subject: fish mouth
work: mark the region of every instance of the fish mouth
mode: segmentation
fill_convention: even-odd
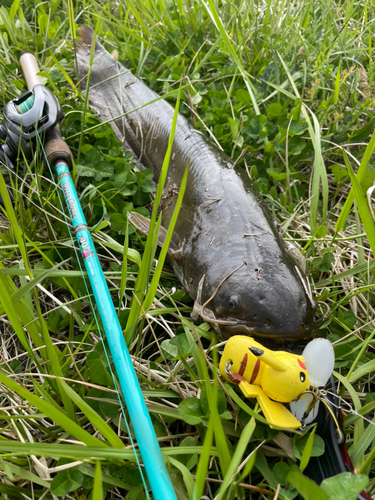
[[[219,327],[221,335],[228,338],[234,335],[244,335],[260,337],[267,339],[274,339],[297,340],[301,337],[297,335],[288,335],[284,332],[272,333],[268,333],[260,332],[257,327],[247,325],[241,321],[228,319],[223,319],[217,318],[212,310],[207,307],[201,307],[199,314],[201,318],[214,326],[216,331]]]
[[[293,336],[289,336],[289,338],[282,332],[277,333],[273,332],[266,333],[259,331],[259,327],[254,326],[250,326],[242,322],[231,322],[225,329],[225,334],[231,336],[240,334],[245,335],[251,335],[259,337],[272,339],[274,338],[278,338],[282,337],[288,340],[292,340]]]
[[[283,343],[288,342],[294,343],[315,337],[314,332],[311,331],[311,326],[306,326],[302,323],[299,328],[297,327],[295,331],[286,331],[282,329],[277,330],[273,329],[270,320],[265,320],[264,325],[251,325],[245,320],[230,318],[226,319],[216,318],[214,311],[207,306],[213,297],[201,305],[195,301],[192,317],[200,317],[205,321],[211,324],[219,336],[224,340],[228,339],[235,335],[242,335],[251,336],[274,342],[279,342]]]
[[[291,332],[279,331],[275,331],[271,329],[267,332],[262,331],[261,327],[257,326],[250,326],[243,322],[237,321],[230,324],[225,325],[225,328],[222,328],[221,331],[224,336],[228,338],[237,335],[244,335],[253,336],[259,338],[281,341],[282,342],[295,342],[303,340],[304,342],[308,338],[313,338],[314,336],[311,331],[306,331],[304,335],[301,331]],[[268,326],[264,326],[265,329],[270,327]]]

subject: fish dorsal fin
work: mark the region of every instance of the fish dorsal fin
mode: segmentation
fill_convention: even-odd
[[[128,219],[133,226],[140,232],[147,237],[150,229],[150,225],[151,221],[146,217],[136,212],[127,212]],[[177,245],[171,240],[169,247],[168,252],[172,258],[177,259],[179,255],[179,249]],[[158,244],[161,248],[164,244],[167,233],[167,230],[161,225],[160,226],[158,236]]]

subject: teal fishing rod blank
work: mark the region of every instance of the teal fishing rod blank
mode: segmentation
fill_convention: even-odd
[[[68,209],[94,295],[96,303],[110,350],[123,395],[146,472],[155,500],[177,500],[155,433],[137,378],[120,325],[90,233],[87,227],[86,222],[69,170],[68,165],[64,162],[57,162],[55,167]]]

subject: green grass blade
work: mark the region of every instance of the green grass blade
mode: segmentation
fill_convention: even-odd
[[[81,398],[65,381],[60,381],[66,393],[71,399],[75,405],[79,408],[88,419],[96,428],[107,440],[113,447],[122,448],[124,445],[122,441],[119,437],[113,430],[96,412],[96,411]]]
[[[227,439],[218,411],[217,404],[217,397],[218,390],[216,364],[214,366],[214,371],[213,384],[212,386],[207,366],[201,351],[199,353],[201,357],[201,367],[204,375],[203,379],[206,386],[206,392],[210,411],[210,415],[213,419],[214,425],[214,429],[215,441],[218,452],[219,460],[222,473],[225,477],[230,466],[231,460]],[[216,355],[217,353],[214,349],[213,354]]]
[[[95,48],[96,38],[96,29],[95,27],[92,38],[90,51],[88,72],[86,78],[86,90],[84,107],[82,115],[81,128],[79,139],[78,150],[76,158],[76,162],[79,163],[82,144],[84,133],[84,129],[89,100],[89,92],[91,72],[94,59]],[[73,31],[72,34],[73,37]]]
[[[125,291],[127,279],[127,260],[128,254],[129,232],[129,222],[127,218],[126,220],[126,229],[124,245],[123,251],[123,255],[122,270],[120,288],[119,303],[119,307],[121,307],[121,304]]]
[[[33,380],[33,384],[35,393],[39,394],[42,399],[43,399],[52,406],[59,411],[63,410],[62,409],[56,401],[54,397],[54,393],[50,394],[48,385],[45,389],[43,386],[39,385],[34,381]]]
[[[30,348],[29,341],[26,336],[24,332],[23,327],[8,292],[8,285],[7,280],[11,280],[0,272],[0,301],[2,308],[6,314],[19,340],[24,348],[28,353],[32,360],[36,361],[35,355]],[[30,336],[32,339],[36,346],[39,347],[43,345],[43,343],[39,335],[39,334]],[[34,334],[34,330],[31,331]]]
[[[161,199],[167,175],[168,168],[171,155],[175,131],[177,123],[178,113],[182,89],[180,85],[171,128],[167,151],[165,156],[160,174],[151,217],[149,232],[146,242],[146,246],[134,290],[134,295],[130,307],[130,311],[126,327],[125,338],[128,345],[130,344],[135,332],[144,297],[146,293],[148,282],[152,257],[152,253],[154,242],[157,237],[154,233],[158,209]]]
[[[341,66],[341,62],[340,62],[338,67],[336,76],[335,85],[334,97],[333,102],[335,106],[338,102],[340,87]]]
[[[348,381],[352,383],[369,374],[369,373],[373,373],[375,370],[375,361],[374,359],[372,360],[367,362],[362,365],[356,370],[352,372],[350,376],[347,377]]]
[[[68,6],[68,16],[70,33],[72,38],[73,42],[74,43],[76,39],[76,26],[75,22],[74,5],[73,0],[67,0]]]
[[[77,439],[88,446],[103,447],[107,447],[106,443],[96,438],[91,435],[68,417],[67,417],[63,411],[57,409],[30,392],[26,389],[5,375],[3,371],[0,371],[0,381],[4,386],[20,395],[23,398],[28,401],[40,411],[53,421],[55,422]]]
[[[9,14],[10,20],[12,23],[14,20],[14,18],[20,5],[20,0],[14,0],[14,1],[11,7],[10,12],[10,16]]]
[[[375,458],[375,447],[373,447],[369,454],[366,456],[362,465],[355,469],[355,472],[358,474],[364,474],[369,469],[372,464],[372,463]]]
[[[375,401],[373,401],[365,405],[364,405],[358,413],[358,416],[357,414],[353,414],[346,416],[344,420],[344,424],[345,426],[349,426],[351,425],[363,416],[365,416],[369,414],[375,407]]]
[[[238,395],[230,384],[224,384],[225,389],[228,393],[232,400],[242,409],[252,417],[259,421],[260,422],[266,425],[268,425],[268,423],[266,419],[257,413],[248,406]]]
[[[53,261],[49,258],[48,254],[41,249],[39,245],[30,240],[30,239],[27,235],[26,238],[29,243],[34,250],[40,254],[40,255],[43,259],[47,263],[52,267],[54,266],[54,261]],[[69,281],[64,275],[66,273],[66,269],[62,271],[51,271],[50,277],[56,272],[60,274],[63,278],[64,283],[69,291],[72,295],[74,299],[78,300],[78,297],[74,289],[71,285]],[[39,273],[39,270],[35,269],[33,271],[35,277],[37,275],[34,273]],[[69,240],[69,247],[71,243],[71,240]]]
[[[320,131],[320,125],[315,115],[310,110],[314,124],[314,141],[312,135],[311,137],[313,144],[315,154],[313,168],[313,175],[311,193],[310,216],[310,226],[313,230],[316,226],[318,213],[320,185],[322,189],[322,198],[323,202],[322,211],[322,224],[325,226],[328,209],[328,199],[329,191],[327,174],[321,150]],[[305,114],[305,107],[302,108],[302,113]]]
[[[362,375],[358,377],[353,373],[360,359],[363,355],[367,349],[369,343],[373,338],[375,334],[375,329],[364,341],[358,354],[356,358],[352,364],[346,377],[349,381],[352,381],[352,374],[358,378],[361,378]],[[359,368],[361,369],[363,365]]]
[[[196,73],[198,73],[201,68],[210,57],[211,55],[220,43],[221,39],[221,36],[218,36],[216,40],[210,48],[209,50],[194,69],[193,72],[189,75],[191,80],[193,79]]]
[[[104,239],[104,241],[93,238],[94,242],[99,243],[109,248],[114,251],[119,253],[124,254],[124,245],[122,245],[116,241],[107,234],[99,231],[100,236]],[[142,260],[140,254],[137,250],[128,247],[127,252],[127,258],[131,261],[135,263],[140,266]]]
[[[375,255],[375,225],[366,200],[365,195],[364,195],[358,179],[358,176],[356,177],[353,171],[348,158],[345,152],[343,152],[345,161],[352,184],[352,188],[359,212],[362,223],[365,229],[366,233],[373,255]]]
[[[271,470],[264,454],[259,451],[258,452],[256,456],[255,464],[255,466],[262,475],[267,481],[270,486],[276,490],[277,484],[274,478]]]
[[[203,494],[210,460],[212,443],[214,432],[214,420],[211,416],[209,421],[204,440],[200,459],[198,463],[196,475],[196,479],[194,487],[193,496],[192,495],[193,500],[200,500]]]
[[[16,292],[11,295],[10,299],[13,305],[20,301],[23,297],[36,287],[39,283],[48,277],[51,273],[70,260],[68,259],[64,261],[47,270],[42,272],[36,277],[28,282]],[[0,315],[5,312],[0,309]]]
[[[46,322],[42,314],[37,293],[34,293],[34,300],[40,323],[42,336],[46,346],[50,367],[49,373],[61,378],[63,375],[58,356],[61,354],[57,347],[53,345]],[[70,419],[74,422],[76,421],[76,415],[74,407],[69,396],[66,391],[64,386],[61,380],[56,379],[56,385],[66,411]]]
[[[343,385],[350,395],[353,402],[354,407],[357,412],[360,412],[361,408],[361,403],[358,395],[355,389],[347,379],[338,372],[334,371],[333,374]],[[355,448],[362,437],[364,432],[364,423],[363,419],[358,419],[355,423],[354,431],[353,436],[353,446],[349,450],[349,456],[351,456],[351,452]],[[362,463],[358,465],[362,466]]]
[[[302,455],[300,465],[300,469],[303,474],[303,470],[304,471],[308,464],[310,459],[313,446],[315,432],[316,430],[316,426],[315,426],[309,436],[305,445]]]
[[[190,499],[191,497],[192,499],[194,488],[194,480],[191,473],[187,467],[183,464],[177,460],[171,457],[169,457],[169,461],[182,473],[183,479]]]
[[[139,8],[133,0],[127,0],[127,5],[130,11],[134,17],[137,21],[143,32],[149,39],[150,36],[150,31],[148,25],[143,20],[140,14],[140,10]],[[145,13],[145,10],[143,10],[143,13]]]
[[[357,182],[360,184],[365,177],[366,171],[375,148],[375,129],[374,131],[368,145],[367,146],[363,157],[360,165],[357,172],[356,177]],[[354,188],[352,187],[348,195],[343,208],[337,221],[335,229],[337,232],[341,231],[346,221],[349,214],[355,197]]]
[[[265,83],[269,86],[275,90],[264,99],[263,102],[266,102],[271,99],[276,95],[280,93],[281,94],[291,99],[295,100],[295,95],[287,90],[286,91],[286,87],[290,84],[290,80],[289,78],[286,80],[278,85],[272,82],[265,80],[260,80],[261,83]],[[303,74],[300,72],[296,72],[290,75],[290,76],[293,81],[294,82],[303,77]]]
[[[0,441],[0,450],[3,454],[8,454],[11,456],[26,456],[33,454],[47,457],[56,456],[81,460],[93,460],[97,459],[118,460],[135,460],[135,453],[134,449],[126,448],[121,449],[108,447],[101,441],[97,440],[101,445],[96,445],[87,444],[87,446],[81,446],[64,444],[44,443],[25,443],[4,439]],[[202,453],[203,446],[180,446],[178,447],[166,447],[160,449],[164,457],[177,456],[198,453]],[[218,457],[218,452],[216,447],[212,447],[211,452],[211,456]]]
[[[169,246],[180,209],[184,195],[186,187],[188,175],[188,167],[186,167],[183,178],[182,179],[176,204],[168,229],[162,249],[159,257],[157,266],[151,283],[142,308],[144,311],[148,310],[151,306],[155,296],[164,264],[167,254]]]
[[[106,474],[102,472],[101,471],[102,482],[110,484],[116,487],[121,488],[125,490],[130,490],[131,486],[123,481],[122,481],[114,476],[114,474]],[[87,476],[95,478],[96,471],[96,467],[97,461],[94,468],[88,465],[84,465],[82,464],[78,466],[78,469]]]
[[[301,111],[308,125],[309,133],[313,146],[315,155],[314,158],[312,183],[311,192],[310,215],[310,227],[312,231],[316,226],[318,213],[319,201],[320,185],[322,185],[322,191],[323,205],[322,209],[323,225],[325,225],[328,205],[328,181],[327,174],[321,150],[320,127],[319,123],[314,113],[310,110],[302,103]],[[278,55],[287,75],[296,97],[301,100],[300,94],[285,62],[279,53]],[[313,119],[314,127],[312,124],[308,112],[310,113]]]
[[[93,499],[98,500],[103,500],[102,476],[100,461],[97,461],[96,464],[95,469],[95,473],[93,489],[92,494],[93,492]]]
[[[66,80],[69,84],[71,88],[75,93],[77,96],[77,97],[81,96],[81,95],[78,88],[77,87],[73,82],[69,75],[64,68],[60,63],[60,62],[56,57],[53,53],[51,57],[58,68],[64,76]]]
[[[237,54],[238,52],[238,48],[235,48],[232,43],[225,28],[217,11],[214,2],[211,0],[207,0],[207,4],[204,0],[200,0],[202,4],[211,18],[220,34],[220,35],[228,50],[230,56],[232,60],[239,69],[244,81],[246,87],[248,91],[253,105],[254,111],[256,115],[260,115],[260,111],[255,96],[250,79],[240,59]]]
[[[30,310],[33,310],[32,294],[31,291],[27,291],[21,298],[23,298],[27,305]],[[27,277],[25,276],[19,276],[19,280],[20,284],[19,290],[23,289],[24,287],[28,286],[29,282],[29,280],[25,278]],[[24,271],[24,264],[22,259],[20,259],[19,266],[18,264],[19,269],[23,269]],[[14,297],[12,297],[12,301],[14,301]],[[18,290],[17,292],[14,293],[18,293]],[[29,278],[28,275],[27,278]],[[2,311],[1,314],[3,313]]]
[[[317,288],[324,287],[328,285],[334,286],[334,282],[338,282],[343,279],[353,276],[360,275],[372,270],[375,266],[375,260],[370,262],[353,266],[352,268],[337,274],[330,278],[325,279],[318,282],[315,285]]]
[[[254,418],[251,418],[249,422],[246,425],[241,434],[240,440],[238,442],[236,449],[234,453],[229,467],[218,492],[214,500],[224,500],[228,492],[228,489],[231,489],[230,485],[234,480],[236,475],[237,469],[241,462],[243,456],[252,436],[256,426],[256,422]]]
[[[0,172],[0,194],[2,198],[5,208],[7,217],[10,223],[14,236],[16,240],[26,268],[28,272],[31,279],[33,278],[32,270],[29,265],[29,263],[27,251],[21,230],[14,211],[5,182],[2,174]]]
[[[45,359],[47,359],[47,353],[45,348],[41,347],[45,345],[40,333],[41,328],[39,322],[35,317],[34,312],[30,310],[26,302],[22,299],[16,309],[9,298],[18,291],[13,282],[7,274],[9,270],[1,269],[2,265],[0,260],[0,300],[9,319],[16,333],[22,336],[20,328],[21,322],[25,327],[35,347],[39,348],[40,355]],[[15,276],[23,271],[15,268],[16,273]],[[27,351],[28,342],[24,346]],[[29,275],[27,271],[25,269],[25,275]],[[32,360],[36,360],[34,353]]]
[[[154,103],[172,96],[177,93],[178,93],[188,87],[190,85],[185,85],[178,89],[175,89],[152,100],[145,103],[140,106],[129,111],[123,113],[106,121],[101,122],[91,127],[86,128],[84,131],[85,135],[96,130],[106,124],[110,123],[128,115],[134,112],[144,108]],[[80,136],[80,132],[73,134],[64,140],[69,141],[75,138]]]
[[[0,459],[0,470],[5,472],[10,471],[12,475],[22,478],[23,480],[32,482],[41,486],[49,489],[50,486],[49,483],[38,476],[28,471],[17,465],[7,461]]]
[[[375,416],[358,441],[356,445],[351,448],[351,458],[354,468],[357,469],[361,467],[364,462],[364,457],[365,453],[371,446],[375,438]]]
[[[14,28],[15,28],[13,21],[10,19],[10,15],[5,7],[1,7],[0,10],[0,20],[3,22],[1,23],[9,36],[10,39],[12,43],[13,47],[19,47],[19,44],[17,39],[17,35]]]

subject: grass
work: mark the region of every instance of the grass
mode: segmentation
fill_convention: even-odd
[[[90,110],[74,73],[76,34],[79,23],[88,22],[109,51],[144,82],[175,105],[181,85],[180,111],[203,133],[212,137],[236,163],[236,168],[245,168],[283,229],[284,238],[298,246],[306,259],[313,296],[324,319],[319,332],[333,343],[336,357],[335,378],[341,395],[347,446],[356,471],[362,474],[348,480],[345,499],[354,498],[361,488],[375,495],[374,456],[374,312],[373,273],[374,223],[366,194],[374,182],[374,72],[372,30],[375,19],[372,1],[351,0],[347,2],[278,0],[218,2],[203,0],[96,2],[92,0],[43,2],[4,2],[0,10],[0,83],[3,105],[26,89],[17,62],[23,49],[37,54],[46,84],[63,104],[66,117],[61,128],[77,161],[74,174],[86,218],[91,228],[123,330],[127,330],[135,367],[179,499],[242,499],[275,498],[338,499],[341,477],[316,488],[299,474],[311,455],[322,453],[320,439],[269,429],[253,400],[244,400],[233,386],[223,384],[217,372],[218,340],[207,323],[193,323],[190,318],[192,304],[168,266],[154,263],[155,242],[143,240],[127,222],[126,212],[134,209],[145,216],[153,189],[151,171],[139,171],[114,136],[109,124],[101,124]],[[0,220],[0,297],[1,319],[0,496],[11,499],[64,497],[79,499],[146,498],[114,387],[111,371],[78,264],[56,191],[38,151],[33,160],[17,162],[16,172],[1,168],[0,187],[6,210]],[[13,205],[7,197],[6,184],[13,194]]]

